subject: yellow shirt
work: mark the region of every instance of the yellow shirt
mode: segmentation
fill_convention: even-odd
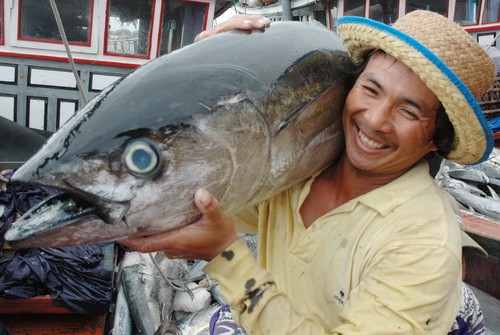
[[[350,201],[319,218],[306,230],[303,225],[299,210],[310,189],[314,177],[289,189],[259,205],[253,220],[250,211],[240,216],[239,226],[248,232],[257,232],[259,240],[258,261],[254,259],[244,240],[239,240],[205,267],[205,272],[219,283],[237,322],[250,334],[440,334],[447,334],[460,306],[461,241],[459,227],[455,219],[456,210],[451,199],[435,183],[429,175],[427,163],[421,162],[403,176],[386,185]]]

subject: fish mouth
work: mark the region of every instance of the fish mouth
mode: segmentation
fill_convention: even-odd
[[[16,222],[12,226],[5,234],[5,240],[13,247],[23,247],[26,245],[31,246],[35,244],[51,246],[60,244],[56,241],[51,241],[51,237],[61,236],[65,230],[69,228],[74,229],[83,223],[92,223],[96,230],[101,226],[107,226],[116,224],[118,222],[123,224],[123,218],[129,206],[124,203],[113,203],[109,201],[104,203],[104,207],[114,208],[110,211],[96,206],[80,197],[73,197],[69,194],[65,192],[45,199],[27,212]],[[72,241],[68,244],[73,244],[79,241]]]
[[[63,193],[60,199],[66,204],[65,208],[69,210],[69,214],[75,206],[80,209],[72,214],[82,216],[82,218],[94,216],[108,224],[117,224],[123,221],[130,205],[128,200],[118,201],[113,200],[99,196],[93,193],[89,193],[77,187],[74,187],[71,183],[66,180],[62,180],[67,187],[63,187],[67,193]]]

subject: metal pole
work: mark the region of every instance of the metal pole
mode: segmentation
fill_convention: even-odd
[[[59,32],[65,48],[68,58],[69,63],[76,81],[77,86],[80,93],[81,98],[84,104],[88,102],[79,76],[69,47],[69,43],[67,39],[57,7],[54,0],[49,0],[53,13],[55,17]]]
[[[282,12],[283,10],[282,19],[284,21],[292,21],[293,19],[291,7],[291,0],[281,0],[282,6]]]

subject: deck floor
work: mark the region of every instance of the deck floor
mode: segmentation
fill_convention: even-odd
[[[487,294],[480,290],[470,285],[469,286],[476,296],[480,303],[484,315],[486,327],[486,335],[500,335],[500,300],[492,296]]]
[[[28,313],[24,314],[0,314],[0,320],[9,330],[14,335],[52,335],[56,334],[61,335],[104,335],[105,323],[105,316],[101,315],[55,314],[37,314]],[[481,304],[486,324],[486,335],[496,335],[500,334],[500,300],[493,297],[474,287],[469,285]]]
[[[90,315],[68,314],[5,314],[0,316],[0,320],[12,335],[64,335],[105,335],[104,332],[105,315]]]

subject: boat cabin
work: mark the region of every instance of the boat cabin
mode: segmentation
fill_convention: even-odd
[[[194,42],[195,35],[212,26],[214,17],[226,8],[229,1],[209,0],[55,0],[57,17],[48,0],[0,0],[0,116],[34,129],[55,131],[85,103],[114,81],[144,63]],[[83,88],[83,96],[78,91],[77,83],[68,62],[68,57],[56,20],[59,15]]]
[[[291,0],[291,12],[293,20],[302,21],[315,20],[322,23],[331,29],[335,31],[337,19],[343,16],[362,16],[390,24],[407,13],[419,9],[429,10],[437,12],[451,19],[461,25],[469,32],[482,44],[490,44],[500,31],[500,0],[375,0],[323,0],[319,1],[301,0]],[[281,0],[241,0],[235,4],[237,13],[260,14],[279,21],[284,14]]]

